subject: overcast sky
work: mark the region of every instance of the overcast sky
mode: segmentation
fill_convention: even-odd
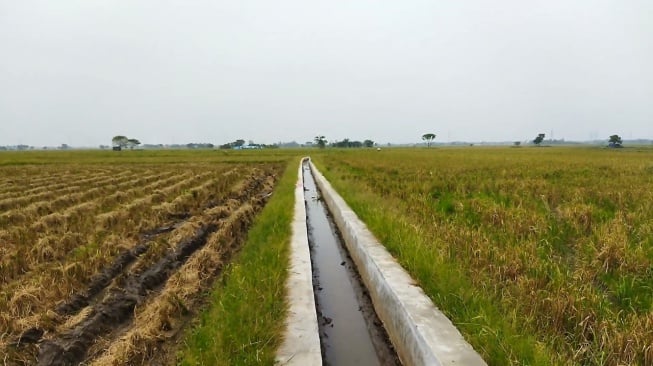
[[[540,132],[569,140],[603,139],[616,132],[624,138],[653,138],[653,0],[502,0],[409,1],[385,0],[234,0],[230,1],[114,0],[0,0],[0,144],[95,146],[108,143],[118,133],[148,143],[226,142],[241,138],[257,142],[310,141],[318,133],[330,140],[353,139],[403,143],[419,142],[422,133],[435,132],[437,141],[494,141],[531,140]]]

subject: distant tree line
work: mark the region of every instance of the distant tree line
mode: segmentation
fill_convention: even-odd
[[[352,148],[373,147],[375,143],[374,142],[373,140],[369,140],[369,139],[363,141],[363,142],[355,140],[351,140],[347,138],[344,139],[340,141],[338,141],[333,142],[329,145],[332,147],[343,148]]]
[[[269,144],[258,144],[251,140],[250,139],[246,145],[245,140],[241,139],[236,140],[219,146],[220,149],[264,149],[277,148],[280,146],[276,144],[267,145]]]
[[[619,135],[615,134],[608,137],[608,147],[615,148],[621,148],[623,143],[622,139]],[[540,133],[531,141],[537,146],[541,146],[541,144],[545,139],[546,135],[544,133]],[[515,142],[515,146],[519,146],[519,142]],[[555,140],[549,140],[551,142]]]
[[[214,144],[210,143],[189,143],[185,146],[189,149],[212,149],[214,148]]]
[[[345,138],[344,140],[331,142],[329,145],[330,147],[341,148],[360,148],[365,147],[370,148],[375,146],[375,142],[371,139],[367,139],[363,141],[351,140],[349,138]],[[325,136],[317,135],[314,140],[316,146],[320,148],[327,147],[328,141]]]
[[[15,149],[18,150],[22,151],[23,150],[27,150],[31,148],[33,149],[34,148],[27,145],[21,144],[15,146]],[[7,148],[5,147],[3,147],[3,150],[7,150]]]
[[[220,145],[220,149],[230,149],[242,147],[245,143],[245,140],[241,139],[238,139],[234,141]]]

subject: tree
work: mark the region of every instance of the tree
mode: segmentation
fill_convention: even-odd
[[[321,136],[316,136],[314,140],[316,144],[317,144],[319,148],[325,148],[326,145],[328,141],[326,140],[325,136],[319,135]]]
[[[609,147],[618,148],[622,147],[622,138],[618,135],[614,134],[616,135],[611,135],[609,138]]]
[[[360,141],[355,140],[353,141],[348,138],[346,138],[341,141],[332,142],[329,146],[340,148],[362,148],[364,145],[364,143]]]
[[[116,135],[118,136],[114,136],[112,140],[112,144],[115,146],[123,147],[127,146],[128,142],[128,138],[126,136],[120,135]]]
[[[137,146],[141,144],[141,142],[137,139],[128,139],[126,145],[131,149],[132,149]]]
[[[436,135],[432,133],[427,133],[423,135],[422,136],[422,140],[427,141],[427,147],[430,147],[431,142],[436,138]]]
[[[540,133],[533,141],[533,143],[540,147],[541,142],[544,140],[545,136],[545,134],[544,133]]]
[[[335,143],[336,148],[337,147],[346,148],[350,147],[350,142],[349,138],[346,138],[341,141]]]
[[[373,140],[367,139],[365,141],[364,139],[363,145],[368,148],[369,148],[373,147],[375,143],[374,142]]]

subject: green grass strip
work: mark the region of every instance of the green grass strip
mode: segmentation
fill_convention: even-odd
[[[292,158],[273,195],[249,232],[247,241],[242,250],[227,267],[223,275],[216,283],[210,295],[210,307],[201,314],[197,325],[187,332],[183,347],[178,354],[178,362],[182,365],[273,365],[276,350],[281,342],[286,314],[285,287],[288,264],[288,250],[291,233],[291,223],[293,214],[294,194],[298,161]]]

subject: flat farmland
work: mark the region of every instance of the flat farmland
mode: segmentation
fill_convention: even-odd
[[[0,154],[0,331],[0,354],[5,364],[128,364],[175,363],[175,344],[182,330],[205,300],[202,294],[210,289],[223,269],[241,248],[254,221],[274,192],[291,156],[259,153],[122,151],[118,152],[33,152]]]
[[[490,364],[653,365],[653,148],[606,149],[596,148],[509,148],[468,147],[464,148],[398,149],[344,151],[326,151],[313,154],[313,160],[344,198],[440,308],[448,315],[468,340]]]

